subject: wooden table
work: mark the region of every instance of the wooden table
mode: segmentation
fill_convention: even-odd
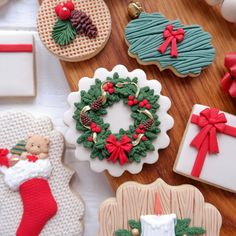
[[[236,26],[223,20],[220,14],[219,9],[210,7],[202,0],[140,0],[142,3],[146,12],[153,12],[158,11],[163,13],[167,18],[172,19],[178,18],[185,24],[197,24],[202,25],[204,29],[212,34],[213,38],[213,43],[216,49],[216,57],[213,65],[207,68],[199,77],[182,79],[176,77],[169,71],[160,72],[156,66],[142,66],[137,63],[135,59],[130,58],[127,53],[127,46],[124,40],[124,28],[130,19],[127,13],[127,6],[129,1],[123,0],[108,0],[106,1],[111,12],[113,22],[111,37],[107,45],[99,55],[88,61],[76,63],[60,62],[63,68],[70,87],[73,92],[78,89],[77,83],[80,78],[85,76],[92,77],[95,70],[99,67],[104,67],[110,70],[117,64],[124,64],[130,70],[141,68],[146,72],[149,79],[156,79],[160,81],[163,87],[162,93],[170,98],[173,103],[169,113],[175,118],[175,124],[173,129],[169,132],[171,143],[169,147],[160,152],[160,157],[157,163],[152,165],[144,165],[143,171],[135,176],[125,172],[120,178],[115,178],[106,173],[108,180],[115,191],[121,184],[129,180],[137,181],[143,183],[151,183],[159,177],[172,185],[186,184],[186,183],[195,185],[203,194],[206,201],[215,205],[221,213],[223,218],[222,236],[231,236],[236,235],[236,195],[196,181],[191,180],[176,174],[172,170],[183,133],[193,105],[196,103],[217,107],[222,110],[231,113],[235,113],[235,102],[220,90],[219,82],[226,71],[223,64],[225,53],[236,50]]]

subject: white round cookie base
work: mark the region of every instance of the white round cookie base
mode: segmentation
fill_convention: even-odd
[[[121,176],[125,171],[135,174],[139,173],[142,169],[144,163],[152,164],[156,162],[159,158],[158,151],[160,149],[166,148],[170,142],[169,136],[167,135],[167,131],[171,129],[174,123],[173,119],[167,112],[171,105],[170,99],[164,96],[160,95],[161,89],[161,84],[156,80],[147,80],[146,75],[144,71],[139,69],[129,72],[125,66],[121,65],[116,65],[111,72],[104,68],[100,68],[96,70],[93,79],[86,77],[82,78],[79,82],[79,91],[71,93],[68,98],[68,102],[71,108],[64,114],[64,121],[69,128],[65,136],[67,142],[72,145],[76,147],[75,154],[76,158],[80,161],[89,161],[91,169],[97,172],[101,172],[107,170],[110,175],[117,177]],[[132,78],[137,77],[139,87],[148,86],[153,89],[155,94],[160,96],[158,102],[160,106],[156,113],[158,116],[161,123],[160,128],[161,131],[158,136],[153,142],[153,144],[155,147],[155,151],[151,152],[147,152],[147,156],[141,159],[140,163],[135,163],[128,164],[121,166],[118,162],[116,163],[108,162],[105,158],[104,160],[94,159],[90,159],[90,149],[84,148],[82,144],[78,144],[77,140],[80,134],[76,129],[76,121],[72,118],[75,111],[74,103],[81,101],[80,92],[83,90],[88,91],[91,86],[95,84],[95,78],[105,81],[107,77],[111,77],[117,72],[119,76],[124,78],[128,77]],[[119,130],[120,124],[119,116],[112,116],[113,122],[112,126],[114,130]],[[119,110],[119,114],[120,113],[126,112],[125,106],[121,107],[118,108],[124,108]],[[128,119],[126,123],[131,123]],[[111,115],[110,112],[107,116]],[[110,120],[110,118],[106,118]]]

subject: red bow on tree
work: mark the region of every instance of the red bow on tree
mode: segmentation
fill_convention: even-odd
[[[198,149],[198,153],[192,170],[191,175],[195,177],[199,177],[202,170],[203,166],[207,153],[211,154],[215,153],[219,153],[219,150],[217,138],[217,132],[223,133],[231,136],[236,137],[236,128],[232,127],[233,126],[226,125],[227,121],[224,113],[219,113],[220,111],[215,108],[208,108],[200,112],[200,116],[193,114],[191,118],[191,123],[198,125],[201,129],[200,131],[192,141],[190,144]]]
[[[9,153],[9,150],[7,149],[0,149],[0,166],[4,166],[8,168],[10,167],[8,166],[10,166],[8,157],[7,157]]]
[[[130,139],[127,135],[123,135],[123,136],[120,141],[117,141],[116,137],[115,136],[111,134],[107,139],[106,142],[106,148],[111,155],[110,156],[110,157],[106,160],[111,161],[114,163],[119,159],[120,164],[123,165],[129,162],[128,157],[127,159],[126,153],[129,153],[132,148],[133,147]]]
[[[158,52],[159,51],[163,54],[167,49],[170,43],[171,45],[171,57],[178,57],[178,54],[177,43],[181,43],[179,42],[183,41],[185,32],[184,32],[183,28],[180,28],[175,31],[173,30],[173,26],[171,25],[167,25],[166,29],[164,31],[163,35],[165,39],[164,43],[158,48]]]
[[[231,95],[232,97],[236,97],[236,53],[228,53],[225,58],[225,66],[228,70],[228,71],[224,76],[221,82],[221,86],[223,89],[225,91]]]

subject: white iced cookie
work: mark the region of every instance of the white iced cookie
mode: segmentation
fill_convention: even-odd
[[[161,95],[161,84],[156,80],[147,80],[145,72],[139,69],[129,72],[125,66],[117,65],[111,72],[103,68],[96,69],[93,79],[85,77],[79,81],[79,85],[80,91],[69,94],[68,101],[71,108],[64,114],[64,120],[69,128],[66,134],[66,141],[76,147],[75,155],[77,159],[81,161],[89,161],[93,171],[100,172],[107,170],[113,176],[120,176],[126,170],[133,174],[139,173],[142,169],[144,163],[154,164],[158,159],[158,150],[165,148],[169,145],[169,138],[166,132],[173,127],[173,118],[167,113],[171,104],[169,98]]]
[[[34,66],[34,45],[33,36],[30,32],[18,31],[0,31],[0,71],[1,75],[0,84],[0,97],[24,97],[35,96],[35,89]]]

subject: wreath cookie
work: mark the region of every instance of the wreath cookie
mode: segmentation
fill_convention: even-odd
[[[153,163],[157,161],[158,157],[155,151],[161,148],[165,148],[169,143],[169,139],[166,133],[173,125],[173,119],[167,114],[170,104],[169,99],[160,95],[161,85],[156,81],[147,81],[145,73],[139,69],[129,73],[124,66],[118,65],[110,72],[102,68],[97,70],[93,80],[86,78],[82,78],[79,83],[80,91],[69,96],[69,101],[71,108],[65,115],[65,122],[70,128],[66,136],[68,142],[76,145],[76,157],[80,160],[86,160],[90,161],[92,170],[100,172],[106,169],[114,176],[120,176],[126,169],[132,173],[137,173],[141,171],[143,163]],[[123,121],[119,114],[130,112],[130,117]],[[112,116],[108,110],[116,105],[118,106]],[[124,124],[128,128],[122,128]],[[106,121],[111,121],[112,125]]]

